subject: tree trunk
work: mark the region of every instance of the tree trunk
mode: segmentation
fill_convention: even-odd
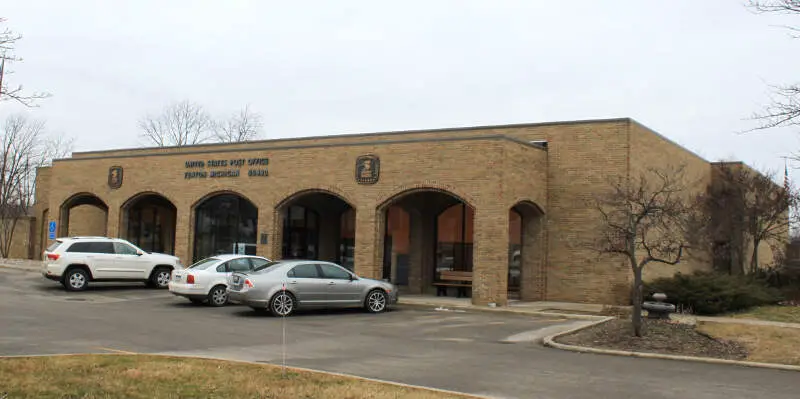
[[[637,337],[642,337],[642,304],[643,300],[642,295],[642,268],[638,267],[634,267],[634,280],[632,296],[633,307],[632,318],[633,333]]]
[[[758,248],[760,244],[760,240],[755,240],[754,238],[753,245],[754,245],[751,259],[750,266],[751,273],[755,273],[758,269]]]

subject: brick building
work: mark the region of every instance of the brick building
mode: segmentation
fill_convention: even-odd
[[[704,184],[711,178],[712,164],[631,119],[620,119],[528,124],[283,139],[230,144],[213,144],[174,148],[149,148],[80,152],[40,170],[37,178],[34,253],[39,256],[48,242],[48,223],[56,222],[57,235],[105,235],[125,238],[149,251],[172,253],[189,263],[209,255],[242,251],[275,259],[298,257],[336,261],[366,277],[392,279],[406,293],[433,294],[441,270],[473,271],[472,303],[505,305],[508,299],[617,303],[627,303],[631,271],[623,260],[598,259],[594,252],[573,244],[596,234],[599,218],[585,201],[608,186],[607,177],[634,174],[649,165],[685,164],[692,178]],[[710,267],[710,262],[688,260],[674,267],[651,268],[649,277]]]

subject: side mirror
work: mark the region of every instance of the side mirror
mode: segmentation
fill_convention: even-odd
[[[353,274],[349,274],[349,280],[351,281],[358,280],[358,278],[354,275]]]
[[[137,250],[137,256],[141,256],[145,253],[143,251],[139,250]]]

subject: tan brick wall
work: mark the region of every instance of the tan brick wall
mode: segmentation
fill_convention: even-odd
[[[633,122],[630,127],[630,178],[638,177],[642,173],[646,173],[646,168],[671,165],[673,166],[684,165],[686,179],[684,183],[687,197],[692,197],[704,193],[711,181],[711,164],[705,160],[645,127],[637,123]],[[678,264],[674,266],[657,263],[652,263],[645,267],[643,278],[647,281],[659,277],[670,277],[678,272],[689,274],[697,270],[711,270],[713,265],[710,252],[696,252],[691,256],[686,257]]]
[[[36,238],[34,241],[34,259],[40,259],[43,252],[42,243],[47,239],[47,224],[52,214],[49,209],[49,203],[51,167],[43,167],[37,169],[35,185],[34,204],[33,209],[34,215],[37,220],[33,234]]]
[[[70,210],[69,221],[69,236],[106,236],[106,213],[104,210],[92,205],[81,205],[75,207]]]
[[[36,222],[34,218],[25,217],[17,220],[14,226],[14,231],[11,237],[10,255],[6,258],[15,259],[30,259],[29,253],[31,242],[31,224]],[[13,222],[10,220],[8,221],[0,221],[5,226],[7,222],[9,230]]]
[[[269,233],[269,244],[257,246],[259,255],[280,258],[281,225],[276,210],[287,199],[303,190],[321,190],[338,196],[356,208],[356,272],[368,277],[381,277],[383,226],[382,207],[399,194],[417,189],[438,189],[455,194],[475,209],[474,302],[504,304],[508,262],[508,210],[520,201],[533,202],[545,213],[541,221],[545,229],[539,236],[542,277],[524,282],[541,286],[537,299],[603,303],[624,303],[628,297],[630,268],[619,259],[598,258],[596,252],[582,245],[596,237],[600,221],[598,213],[587,204],[595,192],[608,187],[607,177],[623,175],[648,163],[687,159],[697,172],[709,164],[627,119],[565,123],[553,123],[350,136],[335,136],[173,149],[147,149],[75,154],[73,160],[57,161],[46,177],[60,183],[51,187],[46,195],[51,219],[56,218],[62,203],[75,193],[92,193],[108,205],[107,235],[120,235],[120,207],[130,198],[142,192],[160,193],[177,207],[176,254],[189,263],[193,238],[193,206],[214,193],[235,192],[252,201],[259,210],[258,233]],[[269,177],[247,177],[247,165],[240,169],[243,175],[233,178],[184,179],[186,161],[269,158]],[[354,178],[356,156],[373,153],[380,157],[380,181],[373,185],[358,185]],[[124,184],[116,190],[107,187],[108,168],[115,165],[124,167]],[[517,141],[547,140],[547,152]],[[679,267],[699,267],[687,262]],[[509,139],[486,135],[506,135]],[[189,153],[208,150],[214,153]],[[530,225],[530,233],[539,227]]]

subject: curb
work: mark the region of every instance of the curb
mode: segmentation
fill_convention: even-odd
[[[395,306],[402,307],[422,307],[426,308],[433,307],[444,307],[448,309],[454,309],[468,311],[470,310],[475,311],[495,313],[509,313],[519,315],[541,316],[550,317],[557,317],[569,319],[584,320],[596,320],[605,321],[609,316],[591,315],[538,311],[522,311],[512,308],[507,307],[487,308],[474,306],[444,305],[440,303],[404,303],[400,302]]]
[[[743,361],[702,357],[663,354],[643,352],[638,352],[596,348],[558,343],[553,340],[556,338],[573,333],[614,319],[613,316],[609,318],[587,325],[574,328],[553,334],[544,338],[543,342],[544,346],[564,350],[582,353],[588,353],[656,359],[687,361],[703,363],[732,365],[748,367],[772,369],[790,371],[800,371],[800,366],[769,363]]]
[[[4,264],[0,264],[0,268],[5,268],[10,269],[27,271],[32,272],[36,272],[40,270],[38,268],[21,266]]]
[[[278,364],[252,361],[225,359],[227,358],[192,355],[181,355],[157,354],[129,352],[124,353],[72,353],[29,355],[18,355],[0,356],[0,359],[31,358],[46,357],[69,357],[92,356],[147,356],[173,358],[180,358],[221,361],[233,363],[256,365],[263,367],[284,368],[284,366]],[[493,399],[492,397],[436,388],[383,380],[341,373],[332,372],[292,366],[285,366],[286,370],[304,372],[327,375],[358,380],[400,387],[440,393],[476,399]]]

